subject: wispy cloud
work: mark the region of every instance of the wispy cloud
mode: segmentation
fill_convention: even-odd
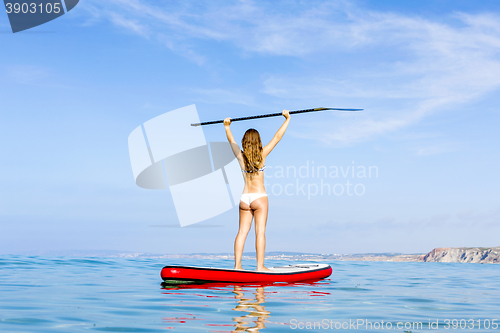
[[[431,215],[427,217],[403,219],[390,215],[372,221],[364,220],[331,220],[325,223],[316,225],[318,229],[326,232],[332,230],[332,226],[335,226],[335,232],[339,230],[392,230],[405,230],[409,227],[422,229],[433,228],[466,228],[498,227],[498,220],[500,217],[500,207],[496,207],[487,211],[471,210],[463,210],[452,213],[443,213]]]
[[[34,84],[42,82],[52,74],[50,69],[44,67],[29,65],[14,65],[10,66],[7,72],[8,77],[17,83],[22,84]]]
[[[436,143],[422,147],[417,148],[417,155],[421,156],[438,155],[442,154],[456,151],[460,150],[460,146],[455,143]]]
[[[196,88],[192,90],[194,95],[197,100],[212,104],[228,104],[251,105],[255,104],[254,98],[250,95],[246,93],[223,89],[218,88],[210,89],[202,89]]]
[[[274,2],[269,4],[247,0],[215,2],[157,2],[142,0],[110,0],[105,2],[92,0],[88,8],[103,7],[101,15],[114,24],[146,38],[154,38],[175,52],[190,59],[201,66],[210,61],[210,57],[199,41],[236,46],[244,54],[249,54],[294,57],[300,59],[304,68],[315,68],[309,74],[305,71],[274,72],[263,79],[261,92],[278,99],[306,104],[335,100],[350,101],[371,99],[373,113],[359,117],[355,122],[332,124],[309,124],[320,130],[302,132],[297,134],[329,144],[358,142],[403,129],[413,125],[440,109],[448,109],[474,100],[500,87],[500,17],[493,14],[480,14],[450,13],[445,23],[414,16],[364,10],[347,1],[294,3]],[[342,64],[324,62],[324,57],[338,57],[343,60],[348,54],[363,59],[358,68],[351,68],[348,77],[339,77],[335,71],[342,69]],[[387,56],[371,59],[364,54],[380,54]],[[314,64],[319,56],[325,65]]]
[[[461,14],[456,16],[461,26],[455,27],[418,18],[409,18],[388,14],[372,15],[371,21],[363,20],[353,24],[353,31],[357,31],[357,39],[361,35],[366,37],[361,40],[371,40],[370,47],[391,47],[394,51],[409,54],[398,61],[386,65],[383,70],[376,71],[376,64],[369,63],[373,68],[360,68],[361,75],[357,75],[347,80],[336,80],[329,78],[333,73],[328,73],[320,78],[303,77],[298,79],[282,76],[268,78],[264,83],[264,91],[276,97],[289,99],[334,98],[352,99],[359,98],[377,100],[383,99],[388,106],[378,114],[391,114],[387,117],[364,119],[351,125],[334,126],[319,135],[315,132],[314,137],[328,143],[336,141],[346,143],[364,140],[386,133],[395,131],[419,122],[422,118],[442,108],[449,108],[471,101],[500,87],[500,23],[500,18],[490,15],[476,16]],[[411,106],[394,107],[391,101],[405,99],[413,101]],[[322,124],[310,124],[317,127]],[[385,36],[384,40],[377,36]],[[382,108],[381,103],[377,107]]]
[[[149,38],[149,35],[148,28],[140,23],[136,20],[134,20],[128,19],[119,14],[112,12],[110,14],[110,20],[115,24],[126,29],[144,37]]]

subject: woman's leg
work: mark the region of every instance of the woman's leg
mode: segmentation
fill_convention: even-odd
[[[265,248],[265,231],[267,222],[268,210],[268,200],[267,196],[254,200],[250,205],[251,209],[254,211],[255,223],[256,242],[257,262],[257,271],[271,271],[264,266]]]
[[[241,262],[242,255],[246,238],[251,227],[252,221],[254,216],[254,212],[251,209],[249,205],[245,203],[240,201],[239,218],[239,230],[235,240],[234,248],[235,258],[235,265],[234,269],[242,269]]]

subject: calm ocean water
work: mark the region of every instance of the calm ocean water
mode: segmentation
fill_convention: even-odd
[[[0,332],[80,332],[84,331],[125,332],[240,332],[351,331],[403,332],[474,331],[488,332],[500,330],[500,265],[431,263],[355,262],[331,261],[334,272],[329,279],[311,283],[265,286],[191,286],[187,288],[166,288],[161,285],[160,270],[164,265],[171,264],[232,268],[232,260],[221,260],[90,258],[78,258],[3,255],[0,259]],[[266,261],[267,266],[289,265],[291,261]],[[247,269],[255,267],[252,260],[243,263]]]

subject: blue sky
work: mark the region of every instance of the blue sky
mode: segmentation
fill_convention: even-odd
[[[169,191],[143,190],[134,184],[126,141],[131,131],[150,118],[195,103],[202,121],[322,106],[364,108],[364,113],[319,113],[293,116],[287,134],[268,159],[267,186],[270,203],[266,250],[332,253],[380,252],[426,252],[437,246],[498,246],[500,211],[499,169],[500,5],[497,1],[306,1],[302,2],[202,1],[84,0],[67,15],[25,32],[11,34],[7,14],[0,14],[1,61],[0,66],[0,253],[23,253],[31,251],[106,250],[163,253],[232,252],[239,216],[236,208],[191,228],[162,228],[153,226],[179,224]],[[312,165],[330,168],[377,167],[378,177],[278,177],[279,168]],[[322,182],[331,185],[360,184],[363,195],[283,195],[271,190],[302,184],[313,189]],[[280,118],[235,123],[232,128],[238,141],[248,127],[258,128],[264,141],[269,141],[282,122]],[[223,126],[204,127],[206,141],[226,140]],[[254,237],[250,234],[245,251],[253,251]]]

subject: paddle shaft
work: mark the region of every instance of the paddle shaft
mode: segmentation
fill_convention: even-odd
[[[331,108],[315,108],[313,109],[308,109],[291,111],[288,113],[293,114],[295,114],[313,112],[329,110],[344,111],[361,111],[364,109],[353,109]],[[231,122],[240,121],[263,118],[280,116],[282,115],[281,111],[280,113],[276,113],[261,115],[243,117],[231,119]],[[191,126],[198,126],[216,124],[222,123],[225,121],[223,120],[218,120],[216,121],[211,121],[191,124]]]

